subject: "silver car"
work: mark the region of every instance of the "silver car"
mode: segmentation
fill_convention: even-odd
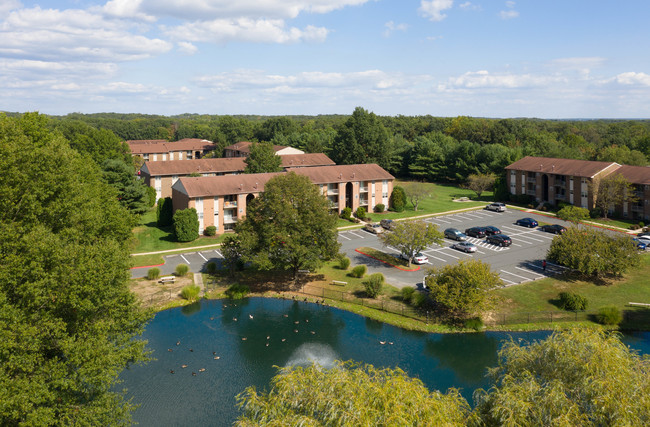
[[[487,210],[491,210],[497,212],[505,212],[506,210],[506,206],[504,203],[496,202],[488,205],[487,205],[485,209]]]
[[[460,242],[453,244],[451,247],[454,249],[460,250],[467,253],[473,253],[477,251],[477,246],[470,242]]]

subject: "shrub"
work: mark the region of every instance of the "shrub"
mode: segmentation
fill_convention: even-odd
[[[415,288],[411,287],[405,287],[401,289],[401,293],[402,299],[405,302],[410,303],[415,292]]]
[[[341,217],[348,220],[351,218],[352,212],[351,208],[347,207],[343,209],[343,210],[341,213]]]
[[[375,205],[374,210],[377,213],[383,213],[385,210],[385,205],[380,203]]]
[[[588,301],[585,297],[578,294],[567,292],[562,292],[559,294],[560,304],[560,308],[571,311],[581,311],[586,309],[588,305]]]
[[[598,218],[602,217],[602,209],[599,207],[595,207],[589,211],[589,214],[591,218]]]
[[[589,219],[589,211],[588,209],[571,205],[567,205],[561,209],[557,212],[556,216],[561,219],[574,222],[579,222],[584,220]]]
[[[173,216],[173,209],[171,196],[163,199],[158,200],[157,211],[157,225],[160,227],[168,226],[172,224]]]
[[[241,299],[245,297],[250,291],[249,287],[245,285],[242,285],[235,283],[228,288],[225,293],[229,298],[234,299]]]
[[[599,309],[596,317],[598,322],[604,325],[618,325],[623,319],[622,313],[617,307],[613,306],[606,306]]]
[[[482,319],[479,317],[475,317],[473,318],[467,319],[464,321],[464,325],[466,329],[472,329],[476,331],[479,331],[483,329],[484,325]]]
[[[204,230],[204,235],[207,236],[215,236],[216,234],[216,226],[212,225],[211,226],[207,226]]]
[[[405,190],[401,187],[395,186],[391,194],[390,201],[390,205],[392,210],[398,212],[402,212],[406,207],[406,199],[407,201]]]
[[[427,299],[426,295],[420,292],[414,292],[412,296],[411,297],[411,305],[417,308],[419,308],[425,305],[427,300]]]
[[[190,209],[178,210],[174,213],[172,222],[173,222],[174,231],[176,238],[179,242],[188,242],[197,239],[199,235],[198,233],[199,225],[197,211],[193,208],[188,208]]]
[[[338,267],[342,270],[347,270],[349,267],[351,263],[351,262],[350,258],[344,256],[338,259]]]
[[[197,285],[190,285],[183,287],[181,291],[181,297],[189,301],[193,301],[197,299],[200,292],[200,287]]]
[[[189,271],[189,266],[181,263],[177,265],[175,271],[175,275],[179,277],[185,276]]]
[[[148,199],[148,207],[150,207],[150,208],[154,206],[156,202],[157,193],[154,187],[146,186],[146,190]]]
[[[359,206],[355,212],[355,216],[361,220],[365,219],[367,214],[366,208]]]
[[[147,273],[147,279],[152,280],[158,279],[160,275],[160,269],[155,267],[150,269],[149,269]]]
[[[643,222],[639,222],[638,225],[639,228],[642,229],[645,227],[645,223]]]
[[[362,264],[362,265],[355,266],[352,270],[350,274],[352,277],[361,278],[366,274],[367,270],[367,266]]]
[[[382,287],[384,283],[384,277],[382,273],[374,273],[368,277],[368,279],[363,282],[365,289],[367,295],[371,298],[375,298],[381,293]]]
[[[206,272],[211,275],[216,273],[217,269],[217,264],[214,262],[208,262],[206,265]]]

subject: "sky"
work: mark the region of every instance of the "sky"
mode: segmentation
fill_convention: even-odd
[[[357,105],[380,115],[424,115],[443,116],[569,118],[650,118],[650,1],[644,0],[245,0],[0,0],[0,111],[38,111],[47,114],[114,112],[172,115],[186,113],[209,114],[297,115],[350,114]]]

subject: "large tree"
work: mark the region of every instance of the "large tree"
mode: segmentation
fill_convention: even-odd
[[[147,187],[142,180],[136,178],[134,167],[130,164],[125,163],[123,160],[115,159],[106,159],[102,165],[102,176],[104,181],[114,187],[117,191],[117,197],[121,204],[134,214],[142,214],[148,210],[151,206]]]
[[[407,197],[411,203],[414,209],[414,211],[418,211],[419,203],[424,199],[430,197],[431,193],[430,186],[422,182],[411,182],[403,184],[403,187]]]
[[[626,235],[614,235],[588,227],[570,227],[562,234],[554,238],[547,253],[547,258],[586,275],[598,277],[611,276],[619,276],[640,263],[640,256],[632,240]]]
[[[281,157],[276,154],[271,143],[266,142],[264,143],[253,143],[250,147],[250,152],[248,157],[244,161],[246,165],[244,172],[249,174],[256,173],[263,173],[278,172],[282,170],[281,165],[282,161]]]
[[[650,424],[650,359],[642,358],[619,340],[618,334],[596,330],[574,328],[560,332],[555,332],[545,340],[532,343],[506,342],[499,353],[500,364],[488,372],[495,385],[487,391],[477,390],[474,396],[477,403],[476,413],[486,426],[509,425],[554,426],[597,426],[612,425],[641,426]]]
[[[489,173],[484,173],[480,174],[472,174],[468,176],[466,184],[468,188],[476,193],[478,198],[480,198],[483,192],[492,189],[494,185],[496,178],[495,174]]]
[[[396,222],[392,230],[378,235],[384,245],[394,247],[407,256],[410,265],[414,256],[419,252],[423,250],[430,245],[435,243],[442,244],[443,240],[443,236],[435,224],[430,224],[423,221],[402,221]]]
[[[503,285],[502,281],[497,273],[491,270],[490,265],[480,260],[469,260],[443,266],[445,267],[431,269],[430,273],[425,280],[425,284],[430,290],[429,296],[435,304],[454,318],[461,318],[468,315],[477,314],[489,307],[491,303],[490,290]]]
[[[625,177],[617,173],[615,173],[606,177],[594,179],[590,185],[590,187],[595,199],[595,205],[600,208],[603,217],[607,218],[610,209],[613,209],[617,206],[621,205],[625,202],[634,202],[638,199],[634,195],[634,186]]]
[[[245,218],[236,227],[240,242],[243,259],[252,262],[261,269],[291,270],[295,276],[300,269],[314,269],[323,261],[331,259],[338,253],[338,247],[336,226],[337,216],[330,211],[328,201],[307,177],[292,172],[274,177],[265,184],[264,192],[248,204]]]
[[[334,368],[328,370],[316,365],[305,368],[283,368],[272,380],[270,393],[259,393],[254,387],[250,387],[237,397],[243,414],[235,425],[242,426],[335,425],[342,426],[404,426],[408,425],[445,426],[465,426],[470,415],[470,408],[467,402],[456,389],[451,389],[445,394],[436,391],[430,392],[420,380],[408,377],[402,369],[380,369],[352,362],[337,362]]]
[[[71,149],[66,139],[47,130],[47,118],[32,112],[14,120],[0,114],[0,275],[0,425],[129,425],[131,405],[123,400],[122,394],[113,392],[119,372],[127,365],[145,359],[144,342],[134,339],[141,331],[146,318],[128,289],[129,243],[134,222],[130,214],[117,201],[115,190],[101,180],[99,167]]]

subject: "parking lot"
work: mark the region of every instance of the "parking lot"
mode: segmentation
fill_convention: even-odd
[[[474,243],[478,248],[477,253],[465,253],[450,247],[456,242],[445,238],[443,245],[433,245],[422,251],[428,258],[428,264],[421,265],[419,271],[403,271],[373,259],[355,251],[361,247],[371,247],[399,257],[398,249],[383,246],[376,235],[361,229],[348,230],[338,232],[342,250],[352,261],[352,265],[367,264],[369,273],[382,272],[388,283],[398,287],[421,285],[424,276],[428,267],[437,267],[467,259],[480,259],[490,264],[507,286],[531,281],[560,273],[564,269],[549,262],[545,271],[541,266],[554,235],[537,229],[532,229],[515,225],[517,219],[530,216],[540,222],[567,225],[564,221],[511,209],[501,213],[479,209],[475,210],[432,217],[423,220],[428,223],[436,224],[441,232],[450,227],[456,228],[463,232],[469,227],[493,225],[497,227],[512,239],[512,246],[502,247],[486,243],[484,239],[468,237],[468,241]],[[179,263],[187,264],[192,272],[200,272],[208,262],[215,262],[219,268],[223,260],[223,256],[218,249],[206,249],[200,251],[162,256],[166,264],[159,267],[162,276],[172,274]],[[131,271],[132,278],[146,277],[148,268],[136,268]]]
[[[541,266],[554,235],[535,228],[528,228],[515,225],[517,218],[530,217],[541,223],[554,223],[568,226],[562,220],[511,209],[500,213],[482,209],[426,218],[425,222],[437,225],[441,232],[450,227],[456,228],[463,232],[468,228],[475,226],[495,226],[512,239],[512,245],[508,247],[501,247],[487,243],[482,239],[468,237],[468,241],[474,243],[479,250],[475,253],[467,253],[451,248],[455,241],[446,239],[442,245],[433,245],[422,251],[429,259],[428,264],[424,264],[419,271],[402,271],[368,257],[355,251],[358,247],[371,247],[399,257],[400,253],[397,249],[383,246],[376,235],[360,229],[339,232],[339,240],[342,245],[342,249],[351,259],[353,265],[366,264],[370,273],[380,272],[384,274],[387,282],[399,287],[420,285],[428,267],[437,267],[467,259],[480,259],[490,264],[507,286],[531,281],[560,273],[564,268],[548,262],[546,270]]]

